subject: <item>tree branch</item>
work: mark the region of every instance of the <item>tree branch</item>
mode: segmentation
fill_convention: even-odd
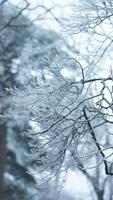
[[[108,165],[107,164],[106,157],[101,148],[97,140],[93,129],[91,125],[91,123],[88,118],[86,111],[86,107],[84,107],[83,110],[84,116],[87,122],[87,124],[89,128],[90,133],[95,143],[97,148],[99,151],[99,152],[101,155],[103,159],[103,162],[105,167],[105,171],[106,175],[112,175],[113,177],[113,173],[109,172]]]

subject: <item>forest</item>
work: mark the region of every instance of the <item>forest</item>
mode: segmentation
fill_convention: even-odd
[[[113,63],[112,59],[113,53],[113,0],[57,0],[0,0],[0,200],[105,200],[113,200],[113,104]]]

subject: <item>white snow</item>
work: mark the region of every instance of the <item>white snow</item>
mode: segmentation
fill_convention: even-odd
[[[69,170],[68,175],[68,177],[65,185],[64,188],[65,189],[71,194],[76,197],[77,193],[78,194],[83,198],[84,196],[84,200],[86,196],[88,200],[90,200],[91,190],[91,186],[87,180],[86,177],[81,174],[80,171],[76,170],[75,171]]]

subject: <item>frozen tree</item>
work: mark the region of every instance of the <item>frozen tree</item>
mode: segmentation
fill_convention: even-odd
[[[9,113],[13,114],[12,110],[16,111],[17,116],[23,111],[22,114],[30,119],[31,122],[35,124],[35,129],[29,129],[25,132],[30,139],[31,151],[30,157],[34,162],[34,168],[39,170],[44,177],[42,180],[47,180],[55,177],[59,173],[64,174],[73,165],[74,165],[81,169],[91,181],[99,199],[103,199],[103,191],[97,189],[98,181],[98,174],[102,165],[102,176],[104,176],[104,171],[108,175],[113,175],[112,162],[113,151],[112,138],[112,125],[113,121],[112,116],[113,81],[112,72],[112,3],[110,0],[105,2],[99,1],[84,0],[80,2],[78,6],[72,6],[73,14],[68,24],[66,20],[63,23],[66,30],[75,36],[73,41],[76,41],[84,35],[86,38],[86,42],[80,45],[79,55],[74,54],[74,50],[70,55],[70,49],[67,49],[68,45],[65,46],[64,39],[59,45],[56,41],[55,55],[49,54],[51,48],[53,53],[53,43],[50,42],[50,47],[46,42],[46,47],[41,43],[44,48],[33,51],[33,45],[29,44],[29,40],[25,45],[21,54],[21,61],[20,63],[23,67],[22,71],[19,72],[22,79],[16,77],[19,83],[19,80],[22,85],[21,89],[12,90],[12,107]],[[88,172],[96,168],[97,175],[96,180]],[[37,61],[39,58],[40,71],[37,70]],[[109,178],[103,180],[103,185],[108,181],[110,184]],[[25,74],[30,78],[22,77],[20,74]],[[32,79],[32,85],[28,81]],[[84,46],[85,52],[81,51]],[[11,115],[7,114],[5,115],[9,117]],[[24,56],[26,54],[27,61]]]
[[[105,157],[107,154],[107,158],[103,159],[109,161],[106,163],[104,162],[105,167],[107,172],[107,164],[109,169],[112,172],[112,131],[111,133],[112,127],[112,83],[112,28],[113,30],[112,21],[112,5],[113,7],[112,1],[94,1],[96,2],[86,0],[79,3],[78,7],[73,5],[73,12],[71,20],[72,23],[67,27],[70,32],[75,35],[75,41],[76,39],[76,35],[79,31],[80,39],[83,35],[86,37],[85,41],[85,50],[80,46],[79,50],[83,60],[86,62],[85,65],[86,74],[85,77],[89,77],[93,79],[97,78],[98,80],[102,78],[102,83],[105,77],[108,77],[109,81],[106,82],[103,87],[104,89],[104,94],[103,94],[101,107],[103,111],[106,118],[104,124],[98,129],[93,132],[98,134],[97,139],[100,134],[100,136],[97,142],[101,145],[103,145],[101,151],[104,151]],[[112,194],[113,192],[110,186],[112,183],[112,177],[104,177],[102,170],[101,165],[99,166],[94,171],[91,178],[91,174],[88,170],[81,168],[87,176],[93,183],[94,187],[98,185],[97,191],[100,190],[100,195],[97,193],[98,199],[108,199],[106,198],[112,199]],[[98,92],[100,85],[99,81],[94,86]],[[99,162],[98,157],[96,157],[97,163]],[[102,149],[109,148],[109,151]],[[96,174],[96,178],[94,182],[94,179],[95,173]],[[110,191],[106,195],[106,191]],[[94,91],[94,87],[91,89]],[[81,41],[80,45],[82,43],[82,39]],[[106,137],[104,137],[106,133]],[[84,46],[83,43],[82,47]],[[110,156],[111,159],[109,160]],[[83,168],[82,164],[81,165]]]
[[[3,131],[1,128],[1,148],[3,147],[0,152],[1,152],[0,163],[2,167],[0,173],[1,178],[0,191],[0,199],[3,199],[3,189],[4,185],[3,180],[3,174],[5,170],[5,190],[6,194],[5,198],[9,200],[12,199],[28,199],[30,197],[30,193],[29,188],[32,188],[32,193],[36,193],[33,197],[33,199],[37,198],[37,191],[38,195],[41,191],[36,190],[36,186],[32,187],[35,182],[35,178],[26,172],[31,167],[31,163],[23,158],[23,152],[25,152],[28,147],[27,146],[28,141],[23,133],[28,129],[32,130],[29,123],[30,119],[25,112],[17,113],[14,114],[14,118],[8,118],[6,119],[1,117],[8,111],[6,110],[10,107],[11,101],[11,90],[15,88],[25,90],[28,86],[30,91],[34,90],[34,86],[45,83],[45,77],[51,77],[52,73],[48,74],[48,70],[50,63],[55,62],[55,57],[57,58],[61,51],[63,54],[63,44],[67,48],[62,38],[60,37],[54,32],[47,30],[38,29],[39,31],[37,32],[37,27],[31,25],[31,21],[21,14],[26,8],[27,4],[25,4],[25,8],[20,7],[19,9],[14,6],[8,2],[2,2],[1,7],[1,11],[0,13],[3,20],[1,24],[1,30],[0,34],[1,44],[1,64],[0,68],[1,72],[1,81],[0,85],[1,89],[1,103],[0,105],[1,111],[0,115],[1,119],[1,127],[5,126]],[[2,139],[8,142],[6,147],[6,144]],[[40,194],[38,198],[43,198]],[[18,151],[14,150],[18,148]],[[7,156],[7,162],[5,159]],[[45,76],[43,72],[45,72]],[[56,191],[57,194],[57,188]]]

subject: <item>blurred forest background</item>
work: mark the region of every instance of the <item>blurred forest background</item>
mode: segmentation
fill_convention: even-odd
[[[113,91],[112,60],[113,26],[113,0],[107,0],[106,2],[98,1],[86,0],[74,2],[71,5],[59,6],[55,4],[51,7],[47,7],[43,4],[37,3],[33,8],[28,0],[23,0],[18,4],[14,4],[9,0],[0,0],[0,200],[54,200],[58,199],[63,200],[113,200],[113,167],[112,122],[112,95]],[[80,174],[76,177],[75,193],[71,193],[65,186],[68,179],[68,175],[69,169],[76,174]],[[81,184],[77,192],[77,184]],[[79,179],[83,180],[84,184],[80,183]],[[85,189],[81,189],[85,183]]]

